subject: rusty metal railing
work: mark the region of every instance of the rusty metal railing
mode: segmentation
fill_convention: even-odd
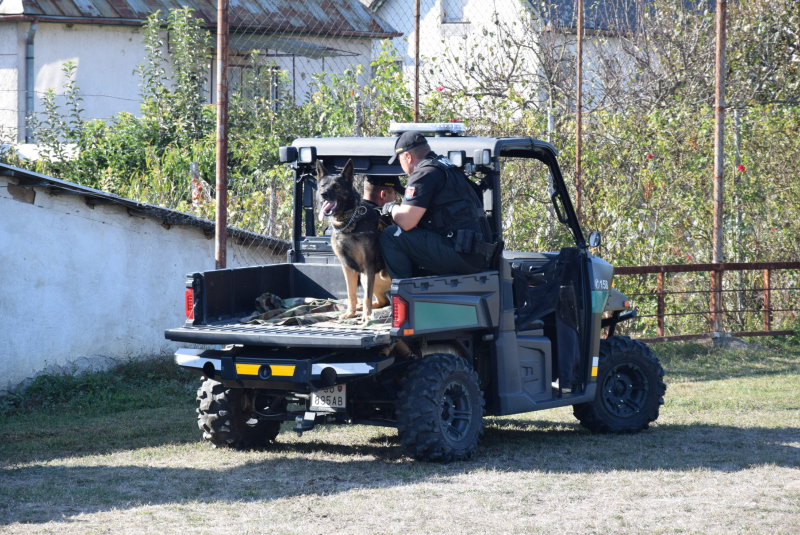
[[[624,276],[653,274],[657,276],[655,293],[631,293],[628,297],[656,297],[656,314],[640,314],[637,319],[656,317],[656,337],[640,338],[646,342],[676,341],[729,336],[740,337],[763,336],[777,336],[793,334],[793,330],[772,330],[773,312],[800,312],[798,308],[772,308],[772,291],[799,291],[800,287],[782,286],[774,288],[771,284],[773,270],[800,270],[800,262],[751,262],[749,263],[718,263],[674,265],[637,266],[619,267],[615,269],[615,276]],[[708,315],[710,332],[665,336],[665,318],[672,316],[688,316],[691,315]],[[670,273],[689,273],[693,272],[709,272],[710,290],[692,290],[670,291],[665,290],[665,274]],[[666,297],[679,294],[710,294],[708,310],[671,313],[666,312]],[[763,331],[740,331],[726,332],[722,329],[724,313],[754,313],[763,313],[764,327]],[[749,271],[763,270],[763,287],[746,289],[742,288],[730,289],[723,289],[723,276],[726,272]],[[722,308],[723,294],[734,292],[762,292],[762,308],[726,310]]]

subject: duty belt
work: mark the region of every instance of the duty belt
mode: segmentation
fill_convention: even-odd
[[[497,244],[484,242],[482,233],[476,233],[470,229],[460,229],[456,231],[452,231],[447,234],[447,238],[453,239],[454,249],[457,253],[479,253],[493,255],[497,248]]]

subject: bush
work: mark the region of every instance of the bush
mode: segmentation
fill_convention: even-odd
[[[77,411],[118,412],[135,409],[188,403],[193,400],[191,394],[196,389],[198,376],[175,365],[171,357],[160,356],[127,361],[105,371],[70,374],[48,374],[37,377],[23,390],[0,399],[3,417],[10,417],[20,413],[63,411]]]

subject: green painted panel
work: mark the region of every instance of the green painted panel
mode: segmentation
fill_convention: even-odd
[[[605,306],[610,293],[609,291],[592,291],[592,313],[600,313],[604,312]]]
[[[417,330],[438,329],[469,326],[478,324],[476,307],[468,305],[422,302],[417,301],[414,305],[415,318],[414,327]]]

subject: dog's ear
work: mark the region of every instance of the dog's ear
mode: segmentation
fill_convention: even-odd
[[[343,178],[350,182],[354,181],[354,166],[352,160],[353,159],[349,159],[343,169],[341,174]]]
[[[316,169],[318,176],[318,178],[321,178],[329,174],[327,170],[321,162],[321,160],[317,159],[316,162]]]

